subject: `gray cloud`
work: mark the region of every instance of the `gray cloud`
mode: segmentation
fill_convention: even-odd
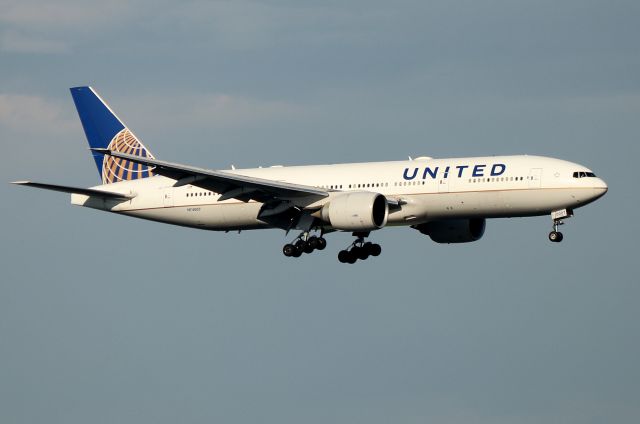
[[[0,51],[11,53],[53,54],[68,53],[74,48],[81,34],[92,34],[92,39],[98,37],[100,32],[108,30],[112,20],[126,19],[127,15],[133,17],[127,1],[123,0],[116,0],[112,2],[93,3],[75,0],[64,0],[53,2],[43,2],[36,0],[17,1],[13,0],[0,0],[0,8],[3,12],[0,16],[0,22],[5,29],[0,35]]]
[[[66,53],[70,52],[70,45],[62,41],[46,39],[32,34],[28,35],[22,34],[17,31],[8,30],[0,34],[0,51],[11,53],[36,53],[53,54]]]
[[[297,118],[307,113],[303,106],[284,101],[250,98],[239,95],[225,94],[177,94],[170,92],[164,93],[160,92],[153,95],[145,95],[123,100],[127,102],[127,107],[137,111],[135,119],[146,125],[173,129],[189,127],[227,128],[251,126]]]
[[[5,130],[27,134],[34,134],[38,135],[53,134],[57,135],[64,134],[68,135],[77,127],[76,123],[72,119],[68,106],[60,102],[39,96],[19,94],[0,94],[0,131],[4,127]]]

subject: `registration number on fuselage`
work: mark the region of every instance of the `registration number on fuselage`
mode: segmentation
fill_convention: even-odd
[[[201,208],[199,207],[189,207],[191,208],[187,208],[187,212],[197,212],[201,211]]]

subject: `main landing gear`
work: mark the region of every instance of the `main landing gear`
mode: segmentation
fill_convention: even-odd
[[[551,242],[560,243],[563,239],[563,233],[558,231],[558,227],[561,225],[564,225],[563,219],[572,217],[574,212],[570,209],[564,209],[550,213],[553,221],[553,230],[549,233],[548,237]]]
[[[370,256],[379,256],[382,250],[380,245],[373,243],[364,241],[364,235],[353,234],[358,237],[348,249],[339,251],[338,258],[339,262],[344,263],[354,264],[358,259],[365,260]]]
[[[326,239],[322,235],[318,236],[310,236],[308,232],[303,232],[293,243],[287,244],[283,247],[283,252],[286,257],[300,257],[304,253],[310,254],[315,250],[324,250],[327,245]]]

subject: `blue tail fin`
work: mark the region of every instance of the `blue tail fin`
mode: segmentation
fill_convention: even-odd
[[[148,150],[132,132],[127,128],[93,89],[86,87],[75,87],[70,89],[72,96],[89,144],[91,148],[104,148],[115,151],[145,157],[154,158]],[[148,167],[125,160],[94,152],[93,156],[103,183],[108,184],[126,180],[131,180],[149,177],[153,175],[153,167]]]

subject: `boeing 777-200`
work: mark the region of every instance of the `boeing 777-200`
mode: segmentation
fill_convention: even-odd
[[[300,231],[297,238],[283,247],[284,256],[295,257],[326,248],[325,234],[336,231],[352,232],[355,240],[350,247],[339,252],[338,260],[346,264],[381,254],[381,246],[364,240],[372,231],[393,226],[410,226],[438,243],[459,243],[477,241],[483,236],[486,219],[551,215],[553,227],[548,240],[559,243],[564,237],[557,227],[578,208],[593,202],[607,192],[607,184],[584,166],[555,158],[523,155],[438,159],[423,157],[400,161],[304,166],[279,166],[251,169],[212,170],[157,160],[91,87],[75,87],[71,92],[103,184],[88,188],[81,188],[24,181],[14,182],[22,185],[70,193],[72,204],[165,223],[216,231],[229,231],[271,228]]]

